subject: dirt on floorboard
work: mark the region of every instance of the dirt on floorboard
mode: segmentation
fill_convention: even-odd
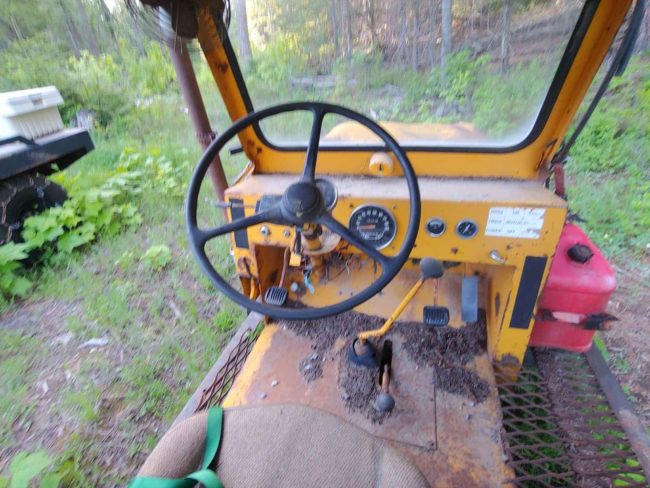
[[[470,398],[480,403],[488,397],[489,389],[488,383],[470,369],[465,367],[473,358],[486,350],[487,337],[485,315],[482,311],[477,324],[469,324],[458,329],[450,327],[437,328],[415,323],[406,323],[398,325],[395,330],[406,337],[405,347],[412,359],[419,365],[433,367],[433,381],[440,390]]]
[[[313,381],[322,377],[323,372],[322,365],[323,359],[321,355],[317,353],[311,355],[306,357],[300,361],[299,366],[299,370],[307,383]]]
[[[479,322],[456,329],[451,327],[436,328],[415,322],[396,322],[395,327],[384,337],[388,339],[397,334],[404,338],[406,352],[417,365],[432,369],[432,381],[439,390],[464,396],[480,403],[487,398],[489,390],[487,382],[466,366],[475,356],[484,353],[486,346],[485,316],[482,312]],[[374,410],[373,403],[380,390],[377,371],[352,364],[347,357],[347,349],[360,331],[381,327],[384,319],[354,312],[347,312],[327,319],[282,322],[283,327],[311,340],[315,353],[303,359],[297,366],[307,383],[320,377],[318,370],[320,357],[330,350],[339,338],[346,338],[346,345],[339,355],[339,386],[342,392],[342,397],[350,411],[362,413],[373,422],[381,422],[387,415]]]

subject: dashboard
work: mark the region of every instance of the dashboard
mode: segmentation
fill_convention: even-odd
[[[515,263],[520,255],[539,254],[551,255],[563,224],[566,213],[566,202],[535,181],[468,179],[455,179],[420,177],[419,182],[422,206],[421,220],[418,235],[411,257],[418,258],[429,256],[444,260],[475,263],[496,264]],[[397,252],[403,239],[409,216],[409,195],[404,179],[397,177],[337,176],[324,176],[319,185],[326,196],[327,205],[335,218],[372,246],[388,256]],[[245,204],[247,216],[278,199],[286,187],[296,180],[296,175],[272,174],[254,174],[247,177],[227,190],[228,200]],[[249,227],[246,237],[246,246],[253,244],[288,246],[293,238],[293,229],[271,224]]]

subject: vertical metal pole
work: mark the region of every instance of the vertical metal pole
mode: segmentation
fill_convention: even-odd
[[[215,135],[211,127],[189,54],[186,42],[181,39],[167,35],[165,39],[176,75],[196,133],[197,138],[204,151],[209,146]],[[217,154],[209,169],[208,173],[215,189],[219,201],[224,201],[224,193],[228,185],[221,161]]]

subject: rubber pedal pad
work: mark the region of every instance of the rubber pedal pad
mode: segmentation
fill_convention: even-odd
[[[463,277],[461,285],[461,315],[462,321],[472,324],[478,322],[478,292],[479,280],[477,276],[466,276],[468,277]]]
[[[282,306],[286,303],[288,296],[288,291],[284,288],[274,286],[270,286],[266,291],[264,297],[265,303],[272,305],[278,306]]]
[[[425,324],[436,327],[440,327],[447,326],[449,323],[450,315],[448,307],[434,306],[425,306],[423,310],[423,320]]]

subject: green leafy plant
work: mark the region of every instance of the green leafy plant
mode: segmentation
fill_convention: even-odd
[[[34,485],[31,482],[41,475],[39,488],[57,488],[61,480],[61,475],[55,472],[45,471],[54,463],[46,451],[37,451],[32,453],[21,451],[15,455],[9,467],[10,478],[0,477],[0,488],[27,488]]]
[[[65,175],[56,177],[59,183],[68,184],[70,196],[62,206],[51,208],[40,214],[30,217],[25,221],[22,236],[24,243],[18,244],[10,243],[0,247],[0,292],[5,296],[25,296],[31,285],[31,281],[22,274],[22,261],[34,250],[43,262],[58,260],[94,241],[102,235],[112,236],[126,228],[139,225],[143,220],[138,210],[139,199],[144,189],[152,189],[172,198],[182,198],[184,191],[182,184],[187,163],[177,164],[155,152],[144,154],[128,148],[123,151],[116,168],[107,173],[101,183],[81,187],[76,179],[66,180]],[[153,246],[143,258],[145,263],[151,263],[153,269],[163,269],[171,258],[171,251],[165,246]]]
[[[32,285],[31,281],[17,272],[21,267],[20,262],[29,256],[27,255],[28,244],[18,244],[11,242],[0,247],[0,290],[4,295],[21,297],[25,295]]]
[[[160,245],[154,245],[148,248],[146,252],[142,256],[140,260],[142,262],[150,268],[157,271],[160,271],[164,268],[171,262],[172,256],[171,249],[166,245],[162,244]]]

